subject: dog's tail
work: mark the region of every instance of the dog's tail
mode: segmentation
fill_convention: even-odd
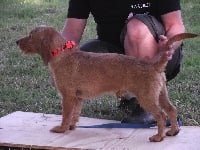
[[[168,46],[172,44],[177,41],[184,40],[184,39],[193,38],[198,36],[198,34],[190,33],[182,33],[178,34],[172,37],[168,40],[167,45]]]
[[[181,33],[179,34],[178,34],[174,36],[169,39],[166,45],[168,47],[175,42],[186,39],[191,38],[197,37],[198,35],[199,34],[189,33]],[[155,64],[155,68],[158,70],[163,71],[165,68],[167,64],[168,60],[167,60],[165,55],[163,55],[165,54],[161,52],[161,55],[159,59]]]

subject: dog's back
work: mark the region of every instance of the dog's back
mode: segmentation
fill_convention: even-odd
[[[160,75],[164,73],[155,71],[155,67],[150,64],[143,62],[137,60],[132,57],[124,55],[117,54],[111,53],[113,54],[101,53],[103,54],[95,53],[91,53],[79,51],[76,51],[71,53],[67,53],[59,58],[57,59],[63,59],[55,62],[57,63],[51,62],[53,66],[57,65],[52,72],[54,72],[56,80],[59,86],[63,84],[63,81],[67,81],[64,83],[71,88],[75,88],[85,94],[81,94],[87,97],[83,98],[90,98],[90,94],[93,97],[98,96],[106,91],[106,93],[116,93],[120,90],[125,91],[132,88],[134,91],[138,89],[145,89],[145,86],[148,86],[148,82],[154,80],[158,83],[164,80],[163,75]],[[61,72],[65,76],[60,76]],[[136,85],[141,86],[136,88],[135,89]]]

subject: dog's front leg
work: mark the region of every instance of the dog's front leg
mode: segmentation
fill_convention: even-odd
[[[71,95],[67,95],[68,92],[61,92],[63,98],[62,103],[63,108],[62,109],[62,122],[60,126],[56,126],[49,131],[59,133],[63,133],[68,130],[69,130],[71,123],[73,112],[74,111],[75,97]]]
[[[55,87],[56,87],[55,82],[54,76],[51,70],[50,73],[50,81],[52,86]]]
[[[75,102],[73,114],[72,120],[70,126],[71,127],[68,129],[73,130],[76,128],[76,124],[79,120],[79,118],[81,113],[82,107],[84,102],[82,98],[77,98]]]

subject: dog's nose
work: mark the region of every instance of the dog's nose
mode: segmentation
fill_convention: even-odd
[[[19,44],[19,40],[17,40],[16,42],[17,46]]]

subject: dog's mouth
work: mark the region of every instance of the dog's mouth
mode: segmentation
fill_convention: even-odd
[[[26,55],[26,54],[30,54],[31,50],[27,49],[29,48],[23,48],[25,47],[21,46],[21,44],[16,42],[17,44],[17,45],[22,53]]]
[[[22,43],[25,43],[20,39],[21,40],[17,40],[16,43],[19,48],[23,54],[27,54],[31,53],[31,52],[30,48],[24,46],[26,45]]]
[[[24,49],[20,47],[21,52],[25,55],[34,54],[35,52],[29,49]]]
[[[25,50],[24,50],[20,48],[22,53],[26,55],[31,53],[29,52],[31,51]]]

